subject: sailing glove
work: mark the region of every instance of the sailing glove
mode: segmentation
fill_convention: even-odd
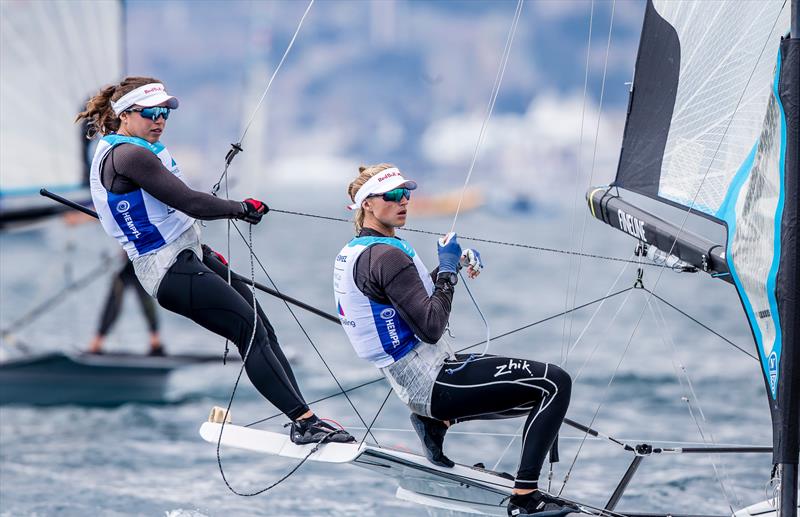
[[[227,259],[220,253],[214,250],[208,246],[202,243],[202,249],[205,254],[212,255],[218,259],[223,265],[227,266],[229,265]]]
[[[484,267],[480,254],[477,250],[468,248],[463,250],[460,259],[460,267],[467,267],[467,273],[470,278],[475,278],[480,274],[480,270]]]
[[[263,216],[265,214],[269,211],[269,207],[262,201],[252,198],[248,198],[241,202],[243,213],[238,218],[243,220],[251,224],[258,224]]]
[[[439,264],[439,273],[451,273],[455,274],[458,270],[462,251],[460,245],[457,240],[457,235],[452,231],[437,241]]]

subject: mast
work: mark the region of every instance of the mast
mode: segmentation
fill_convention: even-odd
[[[774,444],[774,459],[781,472],[780,517],[793,517],[797,516],[798,462],[800,446],[800,349],[800,307],[800,275],[797,270],[800,265],[800,187],[800,0],[791,0],[790,37],[781,43],[781,52],[785,63],[780,77],[780,95],[786,114],[785,189],[785,202],[782,229],[782,240],[785,245],[781,254],[782,276],[786,284],[781,311],[786,326],[784,330],[784,357],[781,363],[781,375],[785,381],[781,383],[778,398],[781,402],[781,418],[773,422]]]

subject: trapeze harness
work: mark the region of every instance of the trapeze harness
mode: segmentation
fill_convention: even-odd
[[[440,420],[449,420],[451,424],[471,420],[497,419],[527,416],[522,432],[522,451],[515,486],[519,488],[536,488],[544,460],[554,441],[567,410],[571,391],[571,380],[568,374],[556,365],[529,360],[487,355],[469,359],[469,355],[452,353],[445,343],[426,343],[410,330],[414,325],[404,320],[400,314],[414,312],[414,308],[398,307],[375,299],[391,297],[391,291],[401,286],[391,285],[377,285],[373,278],[381,278],[381,274],[373,274],[390,255],[398,258],[401,251],[412,265],[429,297],[441,286],[434,284],[426,268],[413,248],[401,239],[375,236],[373,231],[367,229],[345,246],[336,258],[334,269],[334,287],[340,320],[358,356],[371,362],[380,369],[398,396],[413,412]],[[370,247],[389,246],[393,248],[376,260],[358,260]]]
[[[162,307],[187,317],[209,330],[234,342],[243,358],[253,334],[254,313],[250,288],[243,277],[233,273],[231,285],[227,283],[228,268],[206,246],[201,247],[199,230],[194,219],[181,210],[191,211],[206,219],[236,216],[239,204],[194,191],[185,186],[178,166],[162,143],[151,144],[140,138],[109,134],[100,140],[90,170],[90,184],[93,201],[105,231],[120,242],[131,260],[137,277],[150,295],[156,297]],[[281,350],[273,328],[260,306],[256,303],[257,313],[253,346],[245,366],[248,377],[259,392],[293,421],[308,410],[289,364]],[[155,154],[165,169],[150,170],[139,179],[148,182],[150,193],[129,179],[138,174],[135,153],[140,151],[121,144],[131,144]],[[127,177],[126,188],[115,191],[113,179],[107,180],[110,167],[113,174]],[[193,197],[192,202],[175,197],[170,206],[159,199],[170,199],[177,190],[184,190]],[[122,158],[118,171],[113,159],[118,148]],[[139,154],[139,162],[150,156]]]

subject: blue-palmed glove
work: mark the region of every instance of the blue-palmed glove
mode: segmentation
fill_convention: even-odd
[[[439,274],[444,273],[457,273],[462,252],[461,247],[457,240],[457,235],[451,232],[438,240]]]
[[[467,268],[467,273],[470,278],[474,278],[478,276],[481,270],[484,266],[479,252],[474,249],[468,248],[463,250],[460,259],[460,265]]]

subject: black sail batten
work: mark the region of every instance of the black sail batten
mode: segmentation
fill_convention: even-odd
[[[590,189],[587,193],[587,200],[592,215],[613,227],[618,229],[647,244],[672,255],[702,271],[729,282],[732,282],[725,256],[725,248],[724,243],[714,241],[690,232],[651,213],[630,203],[618,195],[612,194],[607,187]]]
[[[648,0],[636,63],[634,83],[630,94],[628,115],[625,126],[615,185],[652,198],[661,199],[658,195],[659,178],[661,173],[663,157],[673,113],[678,86],[681,55],[680,43],[675,28],[660,16],[653,6],[652,0]]]

